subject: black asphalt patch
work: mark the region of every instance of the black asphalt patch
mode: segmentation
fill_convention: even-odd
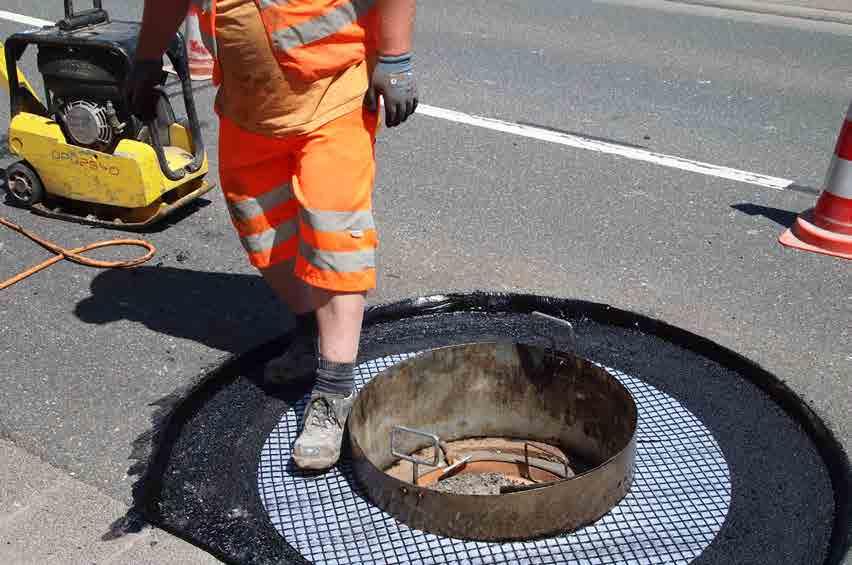
[[[593,303],[515,295],[472,294],[419,299],[370,309],[362,340],[362,360],[464,342],[504,339],[544,346],[553,345],[530,312],[538,311],[571,320],[578,335],[578,354],[639,378],[681,402],[710,430],[727,458],[732,483],[730,512],[718,536],[694,563],[707,564],[752,563],[803,564],[841,562],[849,540],[848,492],[849,464],[840,447],[816,416],[778,380],[747,360],[700,337],[644,317]],[[284,395],[262,388],[260,377],[261,364],[281,351],[287,337],[231,359],[201,375],[194,386],[165,400],[154,431],[138,441],[141,477],[134,492],[137,509],[148,521],[182,537],[230,563],[300,563],[307,562],[271,527],[256,488],[259,455],[265,440],[283,414],[306,390],[293,390]],[[146,466],[147,446],[155,448]]]

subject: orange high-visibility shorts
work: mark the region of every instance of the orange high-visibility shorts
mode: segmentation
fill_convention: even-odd
[[[375,288],[375,251],[379,242],[372,214],[372,191],[375,174],[375,158],[374,147],[378,116],[360,108],[309,133],[280,138],[262,136],[243,130],[224,116],[220,118],[219,163],[221,182],[233,223],[253,265],[260,268],[295,259],[294,274],[309,285],[339,292],[361,292]]]

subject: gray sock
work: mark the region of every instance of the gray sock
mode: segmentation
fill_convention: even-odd
[[[326,360],[320,356],[318,363],[317,374],[313,393],[331,394],[343,396],[347,396],[353,391],[354,385],[354,363],[339,363]]]

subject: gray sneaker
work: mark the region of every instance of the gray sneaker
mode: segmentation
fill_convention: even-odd
[[[298,467],[305,470],[325,470],[335,465],[340,456],[344,427],[354,400],[354,392],[347,397],[320,393],[312,394],[303,419],[302,430],[294,445],[293,454],[293,460]]]
[[[292,383],[306,382],[315,375],[318,361],[318,354],[316,345],[310,338],[298,337],[290,344],[282,355],[269,361],[264,368],[264,382],[271,385],[284,385]]]

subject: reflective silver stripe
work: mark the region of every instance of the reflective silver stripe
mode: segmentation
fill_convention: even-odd
[[[314,230],[325,232],[339,232],[343,231],[376,229],[371,210],[350,212],[326,211],[307,209],[303,209],[300,211],[302,220]]]
[[[848,161],[836,156],[832,160],[825,182],[825,190],[837,196],[848,199],[852,199],[852,161]]]
[[[285,51],[314,42],[332,35],[344,27],[354,22],[369,11],[376,0],[352,0],[323,15],[294,26],[274,32],[270,35],[272,42],[278,50]]]
[[[211,9],[213,0],[191,0],[191,4],[197,6],[201,11],[205,12],[209,12]]]
[[[367,250],[344,252],[337,252],[321,250],[316,249],[303,242],[300,242],[299,249],[300,255],[315,267],[322,270],[342,273],[359,272],[369,269],[375,268],[375,250]]]
[[[250,198],[238,201],[228,201],[228,207],[233,217],[239,221],[245,221],[270,211],[279,205],[284,203],[293,197],[292,188],[290,183],[286,184],[269,191],[255,198]]]
[[[244,236],[240,238],[246,250],[250,252],[262,252],[267,251],[295,237],[298,233],[298,223],[295,219],[283,223],[275,228],[271,228],[258,234],[248,236]]]

